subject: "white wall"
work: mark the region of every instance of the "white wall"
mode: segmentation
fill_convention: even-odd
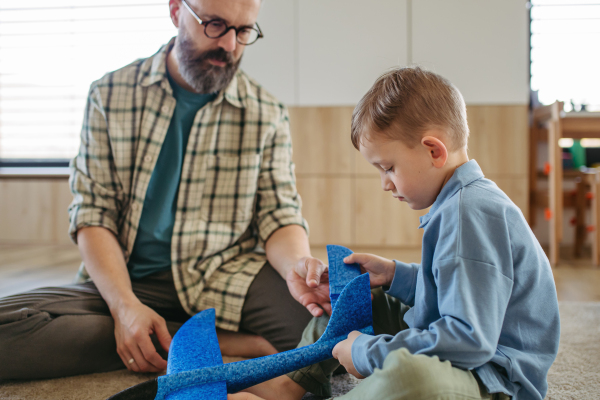
[[[259,21],[266,37],[246,49],[242,68],[288,105],[307,106],[355,105],[378,76],[388,68],[416,63],[447,77],[461,90],[468,104],[527,104],[529,87],[528,46],[528,13],[524,0],[487,1],[477,0],[295,0],[264,0]]]
[[[417,0],[412,2],[412,37],[413,61],[447,77],[459,88],[468,104],[528,104],[529,90],[528,55],[528,11],[523,0],[484,1],[480,0]]]

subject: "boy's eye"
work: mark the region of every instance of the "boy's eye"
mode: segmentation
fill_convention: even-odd
[[[384,172],[387,173],[392,172],[393,168],[393,167],[388,168],[390,169],[384,169]]]

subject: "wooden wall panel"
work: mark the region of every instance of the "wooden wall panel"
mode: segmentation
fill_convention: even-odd
[[[310,226],[310,245],[321,245],[332,244],[349,245],[353,244],[352,229],[353,220],[352,215],[352,185],[351,178],[329,178],[310,177],[297,179],[297,188],[303,200],[303,214]]]
[[[333,243],[353,246],[400,247],[419,247],[421,242],[418,217],[426,211],[413,211],[405,204],[400,204],[381,189],[379,174],[373,166],[369,165],[353,147],[350,140],[350,126],[353,107],[290,107],[290,117],[298,188],[303,200],[303,212],[311,228],[310,243],[317,246]],[[527,197],[527,106],[489,106],[468,106],[469,125],[472,133],[469,154],[478,161],[487,177],[495,181],[525,213]],[[67,210],[71,197],[66,179],[0,179],[0,243],[70,243],[67,233],[68,225]]]
[[[294,149],[294,159],[297,174],[333,174],[350,176],[353,172],[353,147],[350,140],[350,129],[353,107],[291,107],[289,111],[293,145]]]
[[[355,246],[408,247],[420,247],[422,232],[417,229],[419,224],[418,217],[427,211],[413,211],[405,204],[397,204],[390,195],[382,191],[378,171],[363,159],[359,152],[350,143],[350,124],[353,107],[340,107],[296,107],[290,109],[295,160],[299,179],[299,187],[310,182],[313,189],[304,190],[303,198],[306,217],[311,227],[315,227],[314,219],[320,231],[315,238],[314,230],[311,236],[311,244],[316,245],[335,243],[337,239],[348,240],[331,231],[329,238],[325,233],[332,226],[347,226],[338,220],[338,214],[328,211],[330,206],[315,189],[326,182],[345,195],[348,189],[339,185],[351,184],[353,196],[345,205],[352,203],[351,243]],[[468,107],[468,120],[471,132],[469,144],[469,156],[477,160],[487,177],[495,181],[504,192],[526,213],[527,191],[527,106],[477,105]],[[317,175],[324,180],[317,182],[310,181]],[[350,179],[338,180],[341,175]]]
[[[469,146],[469,157],[476,159],[485,174],[502,175],[526,175],[528,170],[528,107],[524,105],[501,105],[489,106],[467,106],[467,112],[470,131]]]
[[[375,178],[360,178],[355,178],[354,196],[356,205],[353,211],[355,222],[355,243],[360,246],[420,247],[422,238],[422,231],[418,230],[419,222],[419,216],[426,214],[428,210],[416,211],[412,210],[408,205],[393,198],[391,194],[382,190],[380,180]]]
[[[508,196],[521,210],[527,219],[528,207],[528,176],[520,176],[510,177],[502,176],[486,175],[487,178],[495,182],[501,190],[503,190]]]
[[[9,179],[0,181],[0,243],[32,243],[65,244],[71,243],[68,233],[68,214],[67,210],[72,198],[66,179],[28,179],[23,180]]]

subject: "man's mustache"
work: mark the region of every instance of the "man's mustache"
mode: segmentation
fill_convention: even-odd
[[[195,57],[193,61],[197,62],[201,62],[208,59],[211,59],[227,63],[229,65],[233,65],[233,58],[232,54],[226,51],[221,48],[218,49],[210,50],[202,53]]]

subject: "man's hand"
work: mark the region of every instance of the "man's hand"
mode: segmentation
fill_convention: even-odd
[[[113,316],[115,323],[115,336],[117,344],[117,351],[123,362],[128,369],[137,372],[159,372],[167,369],[167,362],[158,354],[152,341],[150,335],[154,333],[163,348],[168,351],[171,341],[171,337],[169,333],[164,319],[150,308],[139,302],[131,306],[123,306]],[[133,358],[134,361],[130,363]]]
[[[300,303],[307,308],[314,317],[318,317],[323,314],[323,310],[330,315],[332,310],[329,295],[329,286],[327,266],[324,265],[322,261],[311,257],[303,257],[298,262],[288,273],[286,277],[286,281],[291,294]]]
[[[372,254],[356,253],[345,258],[344,262],[348,264],[356,263],[360,265],[362,272],[369,272],[370,280],[370,284],[372,288],[383,286],[390,286],[395,273],[395,262]]]
[[[333,357],[337,359],[345,368],[347,372],[359,379],[364,379],[364,376],[357,372],[354,366],[352,359],[351,351],[352,345],[356,338],[362,334],[357,331],[353,331],[349,334],[347,339],[338,343],[333,349],[332,353]]]

